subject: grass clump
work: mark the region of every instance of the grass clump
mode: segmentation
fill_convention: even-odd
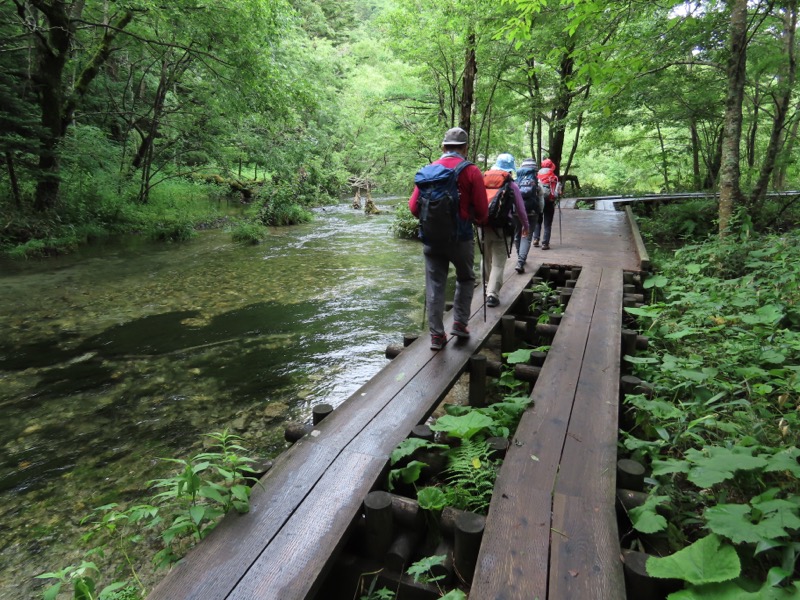
[[[268,231],[265,226],[257,222],[245,220],[243,221],[238,221],[231,225],[228,229],[234,242],[240,243],[246,245],[256,245],[261,243],[267,239],[268,235]]]

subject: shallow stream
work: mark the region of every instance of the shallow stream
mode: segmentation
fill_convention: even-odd
[[[209,231],[184,244],[154,245],[135,240],[89,248],[72,256],[39,261],[0,263],[0,599],[41,598],[41,582],[32,576],[80,562],[86,547],[79,542],[80,520],[102,503],[131,501],[147,492],[147,481],[164,474],[163,457],[187,457],[199,449],[203,434],[230,428],[257,457],[270,458],[284,449],[283,426],[289,420],[308,420],[313,406],[324,401],[337,406],[386,364],[384,348],[400,341],[403,333],[421,330],[424,278],[421,246],[391,236],[394,199],[376,200],[383,213],[369,217],[345,204],[318,210],[313,223],[272,230],[268,242],[258,246],[238,246],[224,231]]]

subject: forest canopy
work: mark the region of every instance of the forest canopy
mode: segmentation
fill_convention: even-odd
[[[795,148],[800,120],[796,75],[797,0],[745,1],[458,0],[247,0],[132,2],[13,0],[0,5],[0,213],[5,224],[0,242],[5,247],[45,236],[64,224],[134,230],[155,203],[220,194],[219,186],[263,207],[260,214],[275,215],[282,204],[303,206],[325,203],[351,193],[348,181],[365,181],[386,193],[408,193],[414,170],[438,156],[442,132],[456,124],[470,132],[472,157],[482,166],[499,152],[553,159],[562,176],[573,175],[591,192],[707,191],[720,193],[720,230],[724,232],[736,206],[760,215],[768,191],[797,187]]]

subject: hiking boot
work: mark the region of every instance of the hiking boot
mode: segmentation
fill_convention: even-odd
[[[456,336],[460,338],[467,338],[470,336],[470,332],[465,324],[458,321],[454,321],[451,332],[451,334]]]
[[[540,244],[539,239],[534,239],[533,242],[533,246],[535,247],[539,247]]]
[[[486,305],[489,307],[495,307],[499,305],[499,299],[498,297],[493,295],[489,295],[486,301]]]
[[[549,250],[550,248],[550,247],[549,243],[546,243],[546,242],[542,244],[542,250]]]
[[[447,337],[443,334],[431,334],[431,340],[430,349],[436,351],[441,350],[447,343]]]
[[[519,274],[525,273],[524,272],[524,264],[522,263],[518,263],[515,268],[515,271]]]

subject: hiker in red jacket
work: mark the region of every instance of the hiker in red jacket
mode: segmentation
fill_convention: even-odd
[[[533,246],[538,248],[541,234],[541,246],[542,250],[549,250],[552,224],[557,200],[560,193],[560,187],[559,180],[556,174],[557,168],[553,161],[548,158],[542,161],[537,177],[539,181],[540,204],[543,204],[543,211],[539,215],[534,228],[533,239]]]
[[[443,321],[446,285],[450,262],[454,266],[456,274],[453,313],[454,319],[451,334],[463,338],[469,337],[468,323],[476,278],[473,271],[474,257],[473,223],[480,225],[486,222],[487,213],[486,194],[482,173],[476,165],[469,164],[459,173],[457,181],[459,201],[457,240],[446,244],[433,244],[423,239],[426,274],[426,303],[432,350],[441,350],[447,342]],[[435,163],[453,169],[466,159],[470,138],[465,130],[457,127],[447,131],[442,142],[443,155]],[[416,184],[409,201],[409,209],[417,218],[421,217],[420,189]]]

